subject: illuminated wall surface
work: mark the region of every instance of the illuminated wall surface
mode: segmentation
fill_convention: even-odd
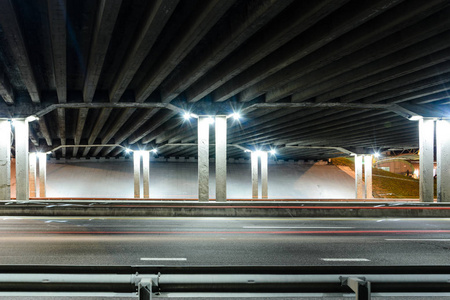
[[[47,197],[93,197],[130,198],[134,197],[133,182],[133,165],[131,160],[127,161],[81,162],[60,164],[49,162],[47,166]],[[354,198],[354,179],[333,165],[300,165],[293,163],[286,164],[269,164],[269,198]],[[152,162],[150,174],[150,198],[197,198],[197,163],[191,162]],[[227,165],[227,190],[228,198],[251,198],[251,176],[249,163],[232,163]],[[210,164],[210,197],[215,198],[215,180],[214,163]],[[261,187],[259,194],[261,198]]]

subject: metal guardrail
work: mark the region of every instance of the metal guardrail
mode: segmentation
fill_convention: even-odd
[[[14,296],[18,292],[36,295],[50,292],[59,296],[75,296],[81,291],[86,295],[103,292],[113,294],[127,293],[143,300],[165,297],[182,297],[187,295],[197,298],[216,298],[232,295],[239,298],[256,297],[308,297],[331,294],[344,296],[353,292],[358,300],[371,299],[372,295],[381,296],[385,295],[408,296],[421,295],[450,297],[450,266],[409,266],[387,267],[288,267],[284,266],[256,267],[185,267],[131,266],[48,266],[0,265],[0,296]]]

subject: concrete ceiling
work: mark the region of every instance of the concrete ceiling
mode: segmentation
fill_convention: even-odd
[[[196,119],[184,122],[181,111],[185,109],[197,114],[217,115],[244,109],[243,118],[238,122],[229,120],[228,143],[251,148],[278,148],[278,159],[320,159],[343,155],[342,148],[361,153],[392,148],[418,148],[418,124],[406,118],[415,114],[431,117],[444,117],[450,114],[449,84],[450,78],[450,6],[449,0],[309,1],[281,0],[102,0],[0,0],[0,109],[0,117],[18,117],[33,114],[43,115],[30,125],[31,149],[48,150],[61,145],[83,145],[78,147],[63,148],[53,153],[58,157],[115,157],[125,155],[122,147],[84,147],[95,144],[118,144],[136,149],[158,147],[160,157],[196,157]],[[228,147],[228,157],[241,158],[249,156],[239,147]],[[211,129],[211,142],[215,136]]]

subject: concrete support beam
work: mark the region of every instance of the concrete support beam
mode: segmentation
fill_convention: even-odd
[[[199,201],[209,201],[209,135],[210,117],[206,116],[199,116],[198,121],[198,195]]]
[[[252,188],[252,198],[254,199],[258,199],[258,153],[255,151],[254,150],[251,154],[251,168]]]
[[[266,152],[261,152],[260,158],[261,156],[261,173],[262,193],[262,197],[263,199],[267,199],[268,197],[268,153]]]
[[[216,156],[215,160],[216,168],[216,201],[221,202],[225,202],[227,199],[227,186],[226,182],[227,178],[227,119],[225,115],[215,116],[215,140]]]
[[[140,159],[141,157],[140,152],[135,151],[134,153],[133,151],[133,156],[134,176],[134,198],[140,198]]]
[[[363,156],[361,155],[355,155],[355,190],[356,194],[355,198],[358,199],[363,199],[364,197],[364,185],[362,176],[363,168]]]
[[[365,179],[365,195],[366,199],[370,199],[373,198],[373,186],[372,167],[372,163],[373,159],[372,155],[365,155],[364,159]]]
[[[11,125],[9,120],[5,119],[0,119],[0,200],[10,200],[11,196],[11,173],[10,175],[11,160],[10,156],[11,152]]]
[[[143,170],[143,197],[145,198],[149,198],[150,196],[150,152],[148,151],[144,151],[142,152]]]
[[[423,202],[433,202],[434,194],[434,182],[433,178],[434,158],[434,120],[430,119],[423,119],[419,121],[419,147],[420,151],[419,160],[419,164],[420,172],[419,179],[420,201]]]
[[[47,158],[47,154],[45,153],[40,153],[38,154],[39,164],[39,197],[46,197],[46,182]]]
[[[437,202],[450,202],[450,133],[450,120],[438,120],[436,123],[436,130],[437,152]]]
[[[32,152],[34,153],[29,153],[29,185],[30,189],[29,193],[30,197],[36,197],[37,193],[36,186],[36,172],[37,160],[36,153]]]
[[[28,162],[29,140],[29,131],[28,122],[24,119],[14,120],[15,136],[15,140],[16,172],[16,200],[29,200],[29,185]]]

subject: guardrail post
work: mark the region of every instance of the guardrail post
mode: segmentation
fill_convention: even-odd
[[[138,292],[139,300],[151,300],[152,298],[152,281],[151,279],[147,279],[145,278],[140,281],[138,285]]]
[[[351,288],[355,293],[356,297],[355,299],[358,300],[370,300],[371,298],[371,287],[370,282],[366,281],[365,278],[347,277],[340,277],[342,287],[343,286],[347,286]]]

